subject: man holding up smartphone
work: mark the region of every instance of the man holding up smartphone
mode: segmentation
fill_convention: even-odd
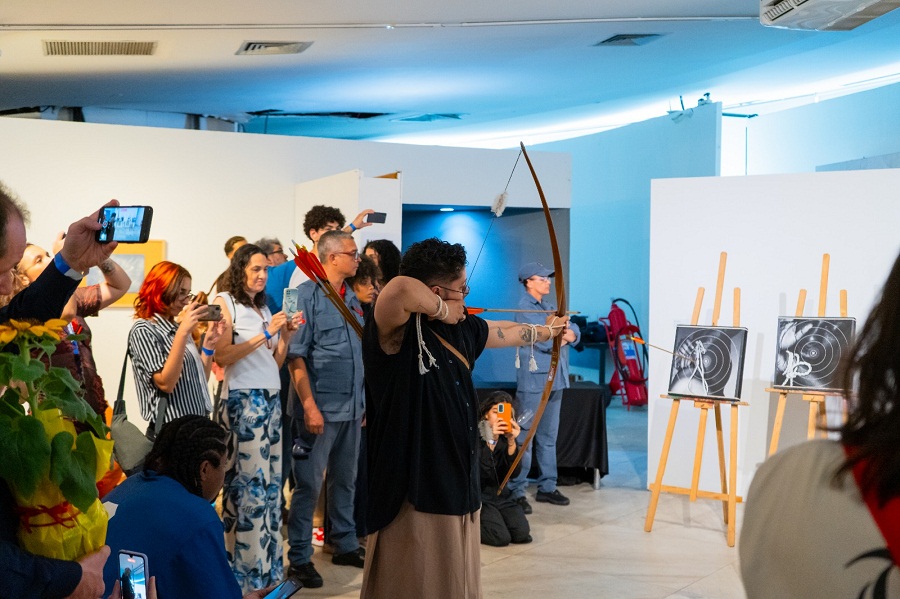
[[[52,559],[31,554],[19,547],[17,537],[19,519],[14,500],[5,481],[0,482],[0,596],[20,599],[57,598],[94,599],[103,593],[102,569],[110,549],[106,547],[95,553],[83,557],[77,562]],[[69,298],[89,268],[107,260],[117,244],[99,244],[94,237],[100,227],[98,211],[69,225],[63,247],[40,276],[0,311],[0,323],[13,318],[46,320],[60,316]],[[12,288],[12,270],[22,257],[26,246],[25,223],[28,217],[27,209],[15,199],[12,193],[0,182],[0,294],[9,294]],[[118,201],[112,200],[106,206],[118,206]]]

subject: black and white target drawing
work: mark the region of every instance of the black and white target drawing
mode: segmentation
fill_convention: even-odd
[[[676,330],[675,346],[669,385],[669,395],[732,400],[740,400],[742,376],[748,329],[737,327],[678,326]]]
[[[841,391],[841,383],[839,379],[839,367],[843,357],[849,351],[855,332],[855,318],[812,318],[778,317],[777,347],[774,382],[774,387],[782,389],[793,389],[809,391]]]

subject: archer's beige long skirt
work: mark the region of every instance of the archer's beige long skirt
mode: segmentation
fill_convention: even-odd
[[[416,511],[409,502],[404,502],[397,517],[385,528],[368,536],[364,572],[360,599],[482,599],[480,576],[480,510],[466,516],[455,516],[431,514]]]

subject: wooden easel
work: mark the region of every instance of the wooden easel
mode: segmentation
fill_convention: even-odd
[[[818,422],[825,422],[826,414],[825,397],[837,394],[833,392],[811,391],[806,392],[772,388],[766,388],[766,392],[780,394],[768,454],[770,456],[777,452],[783,420],[786,402],[788,395],[801,395],[802,399],[809,403],[807,439],[815,438]],[[823,254],[818,311],[818,317],[826,317],[827,287],[829,274],[830,254]],[[800,289],[795,316],[802,317],[806,300],[807,289]],[[842,289],[839,294],[840,300],[840,317],[847,317],[847,289]],[[822,428],[823,437],[827,434]]]
[[[743,501],[736,493],[738,424],[738,406],[749,405],[745,402],[662,395],[664,399],[672,399],[672,405],[655,482],[650,486],[651,497],[645,522],[645,532],[651,532],[660,492],[689,495],[691,503],[699,498],[723,501],[723,514],[727,529],[727,544],[732,548],[735,544],[735,530],[736,504]],[[693,406],[701,409],[691,488],[677,487],[662,484],[681,400],[693,400]],[[721,492],[699,491],[699,482],[708,413],[710,407],[714,409],[721,487]],[[727,253],[721,252],[720,258],[715,300],[711,326],[717,326],[720,310]],[[727,470],[725,463],[721,408],[722,404],[731,405],[729,463]],[[697,294],[691,321],[691,325],[697,325],[705,289],[700,287]],[[734,288],[734,327],[740,326],[740,288]]]

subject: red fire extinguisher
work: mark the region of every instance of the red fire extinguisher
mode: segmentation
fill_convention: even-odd
[[[631,310],[636,323],[638,321],[635,311],[628,301],[618,297],[613,302],[608,317],[599,319],[605,325],[608,344],[615,370],[609,384],[611,393],[622,398],[623,404],[630,409],[631,406],[644,406],[648,404],[647,379],[645,375],[648,359],[646,345],[642,343],[639,351],[632,337],[643,338],[639,326],[628,321],[624,312],[618,305],[618,301],[626,304]]]

